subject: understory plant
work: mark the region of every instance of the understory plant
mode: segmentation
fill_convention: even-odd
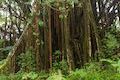
[[[86,65],[82,68],[81,69],[77,69],[66,75],[62,73],[62,69],[61,71],[60,69],[55,72],[45,73],[47,72],[33,72],[35,71],[25,72],[21,71],[14,74],[5,75],[1,74],[0,75],[0,80],[120,80],[119,65],[119,59],[118,61],[106,60],[104,59],[99,62],[91,63]],[[110,65],[108,66],[103,65],[102,66],[103,62],[106,62],[111,64],[107,64],[105,65]],[[104,68],[105,67],[107,68]]]
[[[21,53],[18,59],[19,59],[18,62],[19,66],[21,67],[21,71],[30,72],[31,71],[35,71],[35,60],[34,51],[33,53],[32,49],[28,49],[25,53]]]
[[[53,56],[55,59],[55,61],[53,63],[53,71],[55,71],[55,72],[59,70],[61,70],[62,74],[66,74],[64,75],[68,74],[68,65],[66,60],[65,59],[61,61],[60,57],[61,53],[59,50],[56,50],[56,51]]]

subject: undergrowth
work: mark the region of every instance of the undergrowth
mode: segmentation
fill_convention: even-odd
[[[7,75],[0,74],[0,80],[120,80],[120,60],[115,61],[107,59],[103,59],[99,62],[96,62],[88,64],[87,64],[81,69],[77,69],[68,74],[62,74],[62,70],[58,69],[57,71],[56,69],[56,72],[47,73],[43,71],[44,72],[38,72],[40,73],[32,71],[30,72],[25,72],[21,71],[15,74],[11,74]]]

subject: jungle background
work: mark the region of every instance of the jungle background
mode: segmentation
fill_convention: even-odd
[[[0,80],[120,80],[120,0],[0,0]]]

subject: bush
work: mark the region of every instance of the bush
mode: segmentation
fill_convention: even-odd
[[[118,66],[119,66],[119,59],[118,61],[114,61],[114,65],[113,63],[111,64],[112,63],[108,64],[105,64],[110,66],[105,66],[107,67],[103,69],[102,67],[103,67],[101,63],[95,64],[97,63],[92,63],[88,64],[82,69],[78,69],[74,71],[70,74],[68,75],[67,80],[120,80],[120,75],[119,70],[120,70]],[[107,60],[106,61],[107,63]],[[118,71],[115,71],[116,70]]]
[[[67,61],[63,60],[62,61],[53,63],[53,70],[55,70],[56,71],[60,69],[61,70],[63,74],[68,74],[68,68]]]
[[[103,53],[104,58],[110,58],[114,55],[112,54],[116,54],[114,53],[115,51],[119,46],[119,44],[116,37],[115,36],[115,35],[109,32],[107,32],[105,36],[105,39],[104,37],[102,44],[103,42],[103,47],[102,45],[103,49],[103,51],[104,55]]]
[[[61,70],[63,75],[64,73],[65,75],[68,74],[68,65],[66,60],[65,59],[61,61],[60,56],[61,52],[58,50],[56,50],[54,54],[53,52],[53,58],[55,58],[55,61],[53,61],[53,71],[56,71]]]
[[[83,69],[79,69],[81,70],[77,70],[73,72],[69,75],[67,79],[70,80],[84,80],[84,79],[87,74],[87,72]]]
[[[2,74],[1,76],[0,74],[0,80],[10,80],[8,76]]]
[[[32,72],[20,72],[13,74],[5,75],[1,74],[3,75],[0,75],[0,80],[47,80],[45,79],[49,76],[45,73],[41,72],[39,73],[31,71]]]
[[[31,71],[35,71],[35,59],[34,54],[32,50],[33,49],[30,49],[28,50],[24,53],[20,54],[19,58],[18,59],[19,66],[21,66],[21,70],[23,71],[27,71],[27,72]]]
[[[60,70],[58,70],[58,73],[54,73],[50,75],[47,79],[48,80],[67,80],[62,74]]]
[[[95,63],[86,64],[82,69],[76,69],[76,70],[71,72],[71,73],[67,75],[68,74],[63,75],[65,74],[61,74],[63,73],[62,70],[58,70],[55,72],[51,71],[53,72],[49,73],[50,74],[43,72],[45,71],[38,73],[33,71],[29,72],[21,72],[21,71],[15,74],[3,75],[1,73],[0,78],[0,80],[120,80],[120,72],[119,74],[120,67],[119,69],[120,65],[120,60],[116,61],[106,59],[102,59],[101,62]],[[107,65],[106,68],[102,68],[104,67],[103,62]]]

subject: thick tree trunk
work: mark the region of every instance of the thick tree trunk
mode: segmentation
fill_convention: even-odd
[[[97,56],[98,57],[99,48],[99,44],[95,20],[94,19],[93,12],[90,0],[82,0],[82,7],[78,8],[79,7],[75,7],[72,12],[68,15],[68,12],[65,13],[65,16],[63,13],[63,20],[62,18],[60,22],[60,19],[58,18],[59,14],[60,13],[54,10],[49,7],[45,7],[42,9],[46,11],[43,12],[47,13],[47,17],[46,14],[42,15],[44,23],[44,27],[43,28],[39,28],[38,22],[39,24],[40,10],[40,5],[38,1],[36,0],[35,0],[36,2],[34,4],[34,17],[31,27],[30,25],[26,27],[22,34],[20,38],[13,49],[10,53],[7,59],[8,60],[6,65],[7,67],[7,63],[10,71],[11,69],[11,72],[15,72],[19,70],[18,65],[17,67],[18,63],[17,64],[16,59],[19,54],[24,52],[31,47],[33,48],[35,53],[36,67],[37,71],[39,71],[43,69],[47,70],[51,68],[52,68],[52,63],[55,61],[53,56],[52,52],[58,50],[58,48],[61,52],[62,53],[62,57],[59,61],[66,59],[68,63],[69,68],[69,72],[70,71],[76,67],[80,66],[84,66],[83,65],[91,60],[91,58],[92,56],[94,60]],[[43,39],[43,43],[42,45],[42,41]],[[35,35],[32,34],[35,33]],[[43,49],[42,47],[43,45]]]
[[[40,64],[42,64],[41,60],[42,62],[40,55],[41,54],[40,47],[40,40],[41,40],[39,36],[40,36],[39,25],[38,26],[39,22],[40,18],[39,20],[40,10],[40,5],[38,0],[35,0],[34,2],[33,9],[36,10],[32,13],[34,14],[33,25],[34,33],[36,34],[34,38],[35,40],[34,50],[35,54],[36,62],[36,67],[37,71],[40,71],[42,69],[42,65]]]
[[[65,16],[64,18],[64,31],[65,45],[65,52],[67,56],[67,60],[69,68],[69,70],[70,72],[73,68],[74,69],[73,55],[72,54],[70,43],[70,27],[68,26],[69,22],[68,24],[68,20]]]

